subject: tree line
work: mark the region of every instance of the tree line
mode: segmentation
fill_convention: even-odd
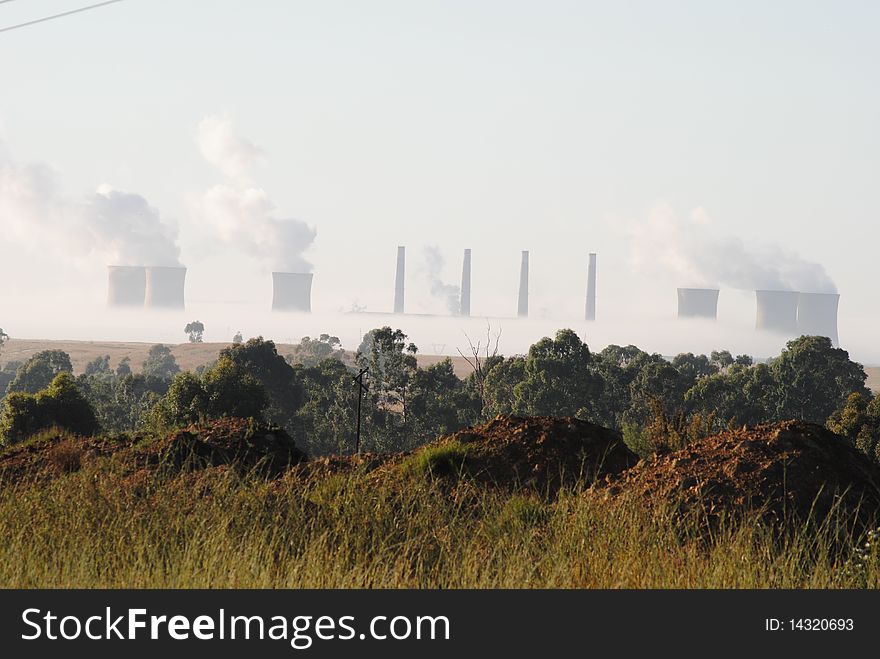
[[[401,330],[382,326],[367,333],[354,355],[343,351],[338,337],[304,337],[293,353],[282,357],[273,342],[259,337],[224,347],[215,363],[182,373],[169,347],[154,345],[137,374],[126,359],[112,369],[109,357],[98,357],[76,378],[68,355],[60,351],[43,351],[21,364],[8,364],[0,373],[0,386],[6,393],[0,412],[0,434],[4,443],[17,443],[47,427],[58,426],[79,433],[163,432],[203,420],[228,416],[259,417],[283,427],[312,455],[351,452],[358,388],[352,379],[358,369],[369,368],[369,389],[364,399],[363,446],[370,451],[405,451],[438,437],[500,414],[572,416],[622,431],[628,444],[641,453],[681,445],[733,425],[747,425],[793,418],[825,424],[880,460],[880,403],[867,388],[864,368],[824,337],[806,336],[790,341],[778,356],[758,364],[751,357],[718,350],[708,355],[680,354],[671,359],[630,346],[611,345],[596,353],[569,328],[533,343],[526,354],[504,357],[491,348],[491,337],[471,348],[469,376],[459,379],[449,358],[424,368],[417,365],[418,349]]]

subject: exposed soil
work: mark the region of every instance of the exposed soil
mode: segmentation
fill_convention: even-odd
[[[96,459],[110,456],[117,452],[131,447],[138,438],[112,437],[84,438],[74,437],[58,432],[48,432],[38,442],[29,442],[9,448],[0,453],[0,478],[11,481],[17,481],[33,478],[51,478],[78,471],[87,464]]]
[[[473,477],[484,484],[514,489],[526,489],[553,495],[562,487],[591,482],[623,471],[637,462],[637,457],[625,445],[619,433],[591,423],[572,418],[499,416],[492,420],[442,438],[429,446],[429,450],[456,442],[465,448],[464,466]]]
[[[225,418],[201,424],[195,425],[175,433],[151,446],[150,451],[158,455],[162,464],[169,464],[175,467],[194,469],[227,465],[242,473],[254,471],[271,476],[277,476],[292,466],[300,464],[307,459],[306,454],[297,448],[292,438],[280,427],[241,418]]]
[[[860,518],[871,519],[880,511],[880,470],[865,456],[852,447],[843,439],[821,426],[803,422],[790,421],[725,432],[700,441],[682,450],[655,456],[650,460],[642,461],[632,469],[609,481],[608,493],[613,497],[632,496],[642,498],[649,506],[664,502],[678,507],[681,512],[701,512],[713,519],[750,510],[760,510],[767,521],[777,524],[790,518],[822,520],[835,508],[848,516],[857,512]]]
[[[239,418],[225,418],[177,431],[157,441],[146,441],[141,435],[130,438],[125,436],[92,438],[73,437],[62,433],[48,433],[39,440],[9,448],[0,454],[0,478],[11,482],[30,478],[49,479],[78,471],[96,459],[114,457],[118,472],[125,474],[145,474],[166,467],[184,471],[222,467],[227,467],[243,474],[253,471],[268,476],[276,476],[306,460],[306,456],[283,429],[267,424]]]

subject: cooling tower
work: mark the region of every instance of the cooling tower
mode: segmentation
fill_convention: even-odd
[[[273,296],[272,311],[288,311],[311,312],[311,291],[313,279],[313,273],[291,273],[273,272]]]
[[[757,309],[756,320],[756,328],[760,330],[771,331],[795,337],[798,331],[797,314],[799,293],[791,291],[776,291],[758,290],[756,294]]]
[[[182,267],[146,267],[146,287],[145,302],[146,306],[152,308],[183,309],[185,305],[185,282],[187,270]]]
[[[471,249],[465,249],[464,252],[463,266],[460,299],[460,308],[459,313],[463,316],[470,316],[471,296]]]
[[[108,307],[144,307],[146,292],[146,268],[139,266],[108,266]]]
[[[523,251],[522,255],[519,294],[518,303],[518,317],[528,317],[529,301],[529,251]]]
[[[588,321],[595,321],[596,317],[596,281],[597,255],[594,253],[589,253],[589,259],[587,285],[586,303],[585,312],[585,319]]]
[[[717,308],[720,290],[716,289],[677,288],[678,300],[678,319],[692,318],[717,319]]]
[[[403,246],[399,246],[398,249],[395,286],[394,305],[394,314],[404,314],[405,272],[405,256],[406,248]]]
[[[838,333],[837,320],[840,295],[834,294],[800,293],[798,300],[798,315],[797,320],[798,334],[803,335],[824,336],[830,338],[834,346],[838,345]]]

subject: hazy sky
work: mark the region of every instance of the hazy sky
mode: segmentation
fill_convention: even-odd
[[[509,315],[515,311],[520,249],[531,249],[532,307],[536,315],[577,318],[582,314],[587,252],[599,252],[599,318],[649,323],[675,314],[675,285],[721,284],[721,318],[754,314],[746,294],[727,290],[743,280],[697,282],[720,256],[821,264],[841,293],[841,339],[866,355],[876,355],[870,327],[878,321],[876,263],[880,167],[879,2],[739,2],[433,1],[129,0],[121,4],[0,35],[0,166],[52,181],[50,194],[76,206],[101,187],[140,195],[179,236],[180,260],[190,268],[188,296],[194,303],[223,300],[269,304],[271,257],[244,244],[233,221],[205,200],[256,189],[257,201],[240,214],[271,238],[275,220],[297,218],[318,233],[305,258],[315,265],[315,310],[330,312],[361,304],[374,311],[391,307],[396,245],[409,246],[411,311],[436,311],[444,302],[429,297],[423,248],[436,245],[445,259],[443,281],[457,284],[463,247],[474,249],[473,313]],[[47,224],[24,229],[7,207],[0,233],[5,276],[0,291],[0,328],[30,327],[23,304],[51,296],[97,305],[104,299],[105,258],[100,248],[66,235],[47,248]],[[240,180],[208,162],[197,136],[204,120],[224,122],[237,145],[255,149]],[[22,0],[0,5],[0,27],[87,4],[74,0]],[[705,242],[709,247],[698,274],[689,261]]]

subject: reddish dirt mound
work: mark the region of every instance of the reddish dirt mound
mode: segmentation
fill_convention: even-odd
[[[499,416],[488,422],[441,438],[426,449],[439,451],[457,442],[464,448],[464,466],[475,479],[488,484],[515,489],[522,488],[554,495],[561,487],[594,480],[621,472],[636,463],[637,457],[625,446],[619,433],[591,423],[572,418]]]
[[[178,468],[201,468],[228,465],[240,472],[257,471],[264,474],[274,476],[306,460],[306,454],[296,447],[295,442],[282,428],[248,419],[225,418],[191,426],[175,433],[150,448],[159,455],[162,462]]]
[[[118,437],[82,438],[60,431],[45,433],[37,440],[10,447],[0,453],[0,478],[11,481],[16,481],[29,478],[51,478],[78,471],[85,465],[94,459],[108,456],[122,449],[130,447],[134,441],[122,436]]]
[[[803,422],[790,421],[727,432],[708,438],[680,451],[659,455],[610,480],[611,496],[634,495],[645,500],[650,505],[662,500],[678,507],[681,512],[703,511],[711,518],[761,509],[769,522],[778,523],[793,517],[804,520],[812,515],[814,519],[821,520],[836,506],[844,513],[859,512],[860,517],[870,518],[880,510],[880,470],[869,460],[840,437],[821,426]]]

